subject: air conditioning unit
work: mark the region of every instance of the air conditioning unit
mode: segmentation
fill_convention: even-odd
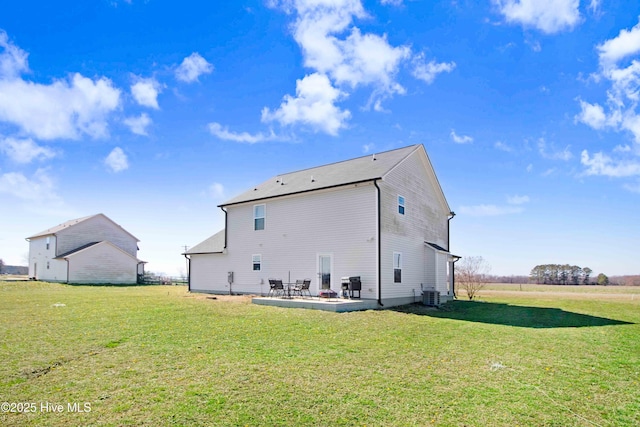
[[[423,292],[423,305],[430,306],[439,306],[440,304],[440,294],[438,291],[434,290],[426,290],[424,291]]]

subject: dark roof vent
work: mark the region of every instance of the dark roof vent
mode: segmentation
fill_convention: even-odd
[[[376,155],[375,152],[372,156],[372,161],[376,161],[377,159],[376,160]]]

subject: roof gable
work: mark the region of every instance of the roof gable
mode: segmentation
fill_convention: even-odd
[[[67,221],[56,226],[35,234],[26,239],[30,239],[52,235],[56,234],[60,232],[68,230],[76,225],[92,219],[98,217],[102,217],[107,220],[127,234],[139,242],[140,240],[105,215],[101,213],[92,215]]]
[[[116,250],[137,261],[140,262],[137,258],[128,253],[112,243],[108,241],[104,240],[104,241],[90,243],[82,246],[59,256],[55,258],[71,258],[76,255],[83,252],[87,251],[91,251],[103,245],[107,245],[111,248]]]
[[[392,172],[396,168],[410,157],[416,155],[418,156],[424,168],[424,171],[427,177],[430,181],[445,212],[450,214],[451,209],[447,201],[432,164],[424,146],[418,145],[419,148],[406,157],[385,174],[385,176]]]
[[[220,205],[225,206],[317,190],[380,179],[414,151],[418,150],[421,145],[414,145],[402,148],[339,162],[287,173],[274,177],[235,197]]]

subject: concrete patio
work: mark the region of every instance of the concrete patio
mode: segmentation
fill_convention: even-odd
[[[376,309],[379,307],[376,300],[345,299],[339,298],[320,298],[316,297],[310,298],[293,298],[271,297],[255,297],[251,300],[253,304],[269,306],[292,308],[300,308],[320,310],[335,312],[346,312],[367,310],[372,309]]]

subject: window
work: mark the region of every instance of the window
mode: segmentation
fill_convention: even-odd
[[[405,199],[404,197],[399,195],[398,198],[398,212],[400,215],[404,215],[405,213]]]
[[[261,254],[254,254],[256,255],[252,255],[252,267],[253,271],[260,271],[261,269]]]
[[[46,240],[46,250],[49,250],[50,246],[50,237],[47,237]]]
[[[402,260],[402,253],[396,252],[394,252],[393,255],[394,280],[394,283],[401,283]]]
[[[265,206],[266,205],[263,204],[259,205],[255,205],[254,208],[254,230],[264,230],[265,226]]]

